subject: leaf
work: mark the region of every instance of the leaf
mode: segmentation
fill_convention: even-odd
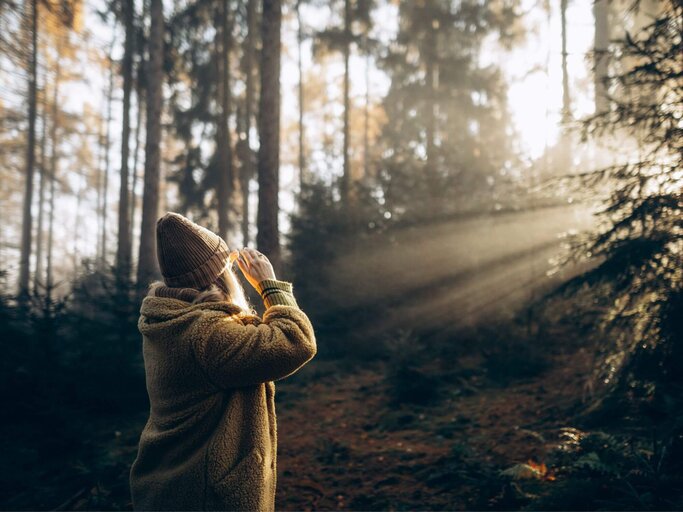
[[[513,466],[505,470],[501,471],[500,475],[509,477],[514,480],[533,479],[543,479],[543,474],[537,469],[528,464],[521,463]]]
[[[580,457],[574,464],[576,467],[603,474],[616,474],[615,469],[603,463],[599,456],[596,452],[590,452]]]

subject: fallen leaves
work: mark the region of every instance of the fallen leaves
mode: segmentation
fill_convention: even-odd
[[[522,463],[516,464],[505,470],[501,471],[501,475],[508,477],[514,480],[520,480],[531,479],[553,481],[557,479],[551,470],[550,472],[545,463],[537,463],[531,460],[526,463]]]

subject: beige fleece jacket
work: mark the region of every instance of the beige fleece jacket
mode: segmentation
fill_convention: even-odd
[[[277,437],[274,381],[292,375],[316,354],[315,336],[309,318],[297,307],[287,283],[270,281],[259,288],[280,288],[279,292],[264,297],[267,309],[262,319],[241,314],[236,306],[227,302],[191,303],[176,299],[151,296],[143,299],[138,326],[142,336],[147,388],[150,401],[150,415],[139,442],[138,454],[129,475],[133,505],[136,510],[274,510],[276,479]]]

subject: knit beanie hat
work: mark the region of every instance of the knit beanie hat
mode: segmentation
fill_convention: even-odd
[[[166,285],[170,287],[186,287],[200,289],[204,288],[217,280],[224,270],[229,260],[229,248],[223,239],[209,230],[194,223],[180,214],[168,212],[157,221],[156,233],[157,241],[157,255],[160,269]]]

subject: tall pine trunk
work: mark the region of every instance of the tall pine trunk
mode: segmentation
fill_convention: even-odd
[[[161,140],[161,116],[163,105],[163,77],[164,31],[163,4],[162,0],[151,0],[150,7],[151,21],[149,43],[149,64],[147,70],[146,116],[146,134],[144,184],[137,278],[138,293],[142,294],[149,281],[157,275],[156,240],[156,223],[159,213],[160,168],[161,158],[160,144]]]
[[[130,109],[133,80],[133,58],[135,33],[134,32],[134,0],[122,0],[122,10],[125,32],[124,53],[122,63],[123,89],[121,160],[118,225],[118,242],[116,263],[117,267],[117,275],[119,279],[126,281],[130,278],[131,248],[129,209],[129,166],[128,168],[130,137]]]
[[[608,0],[595,0],[593,7],[595,22],[594,53],[594,74],[595,96],[595,113],[601,113],[607,111],[609,106],[605,81],[608,75],[608,67],[609,63],[608,56],[609,34],[609,7]]]
[[[231,100],[230,93],[230,61],[231,31],[228,2],[224,0],[219,0],[218,15],[219,19],[216,31],[219,79],[217,85],[220,108],[216,142],[217,146],[219,175],[217,192],[219,236],[226,240],[230,228],[229,223],[229,211],[233,188],[232,149],[231,135],[228,124],[229,120]]]
[[[440,184],[436,150],[437,122],[437,99],[439,64],[439,57],[437,41],[437,32],[440,27],[440,21],[433,13],[429,20],[430,27],[424,49],[426,92],[426,135],[426,178],[430,196],[434,199],[427,206],[426,210],[431,217],[435,216],[439,208],[438,201]]]
[[[26,298],[29,293],[31,247],[32,241],[32,218],[33,182],[35,162],[36,128],[37,67],[38,49],[37,39],[38,23],[37,0],[31,0],[27,3],[29,7],[31,38],[31,58],[28,73],[28,132],[24,194],[23,203],[22,230],[18,292],[20,298]]]
[[[260,142],[258,154],[258,176],[259,186],[257,218],[257,245],[260,251],[268,255],[277,273],[281,267],[278,220],[279,206],[278,198],[279,190],[279,145],[280,123],[280,82],[281,30],[282,11],[281,0],[263,0],[263,8],[261,28],[262,43],[261,62],[261,82],[258,119]]]
[[[305,139],[304,126],[304,108],[305,110],[304,100],[303,61],[302,62],[303,51],[302,46],[304,37],[300,10],[301,6],[301,0],[297,0],[296,6],[297,26],[297,43],[298,57],[297,61],[298,69],[298,138],[298,153],[299,175],[299,188],[301,189],[307,180],[306,172],[305,151],[304,143]]]
[[[107,262],[107,228],[108,206],[109,175],[110,171],[110,157],[111,133],[112,111],[114,80],[114,65],[112,55],[115,41],[113,39],[109,53],[109,82],[107,92],[106,122],[105,133],[105,138],[103,146],[104,158],[104,162],[102,192],[102,198],[99,212],[100,220],[100,246],[99,265],[100,269],[104,269]]]
[[[38,223],[36,237],[36,264],[34,278],[34,294],[39,294],[41,287],[45,287],[45,282],[43,278],[44,269],[43,264],[43,252],[45,205],[45,200],[47,173],[46,171],[47,161],[46,149],[47,133],[47,100],[46,96],[47,92],[47,70],[44,79],[42,99],[42,114],[40,152],[40,177],[38,213]]]
[[[560,0],[560,7],[561,29],[561,57],[562,79],[562,110],[561,115],[562,129],[559,141],[559,149],[557,166],[562,173],[571,171],[571,147],[572,143],[568,125],[571,120],[571,101],[569,87],[568,62],[567,39],[567,27],[566,12],[568,4],[568,0]]]
[[[144,53],[144,44],[143,47],[138,48],[137,51],[140,58],[136,67],[135,89],[136,95],[136,125],[134,138],[135,142],[133,158],[133,168],[131,191],[130,211],[131,245],[134,238],[134,227],[136,224],[136,211],[138,202],[138,198],[136,192],[139,173],[138,170],[141,141],[141,127],[143,118],[144,104],[143,74],[143,68],[145,60]],[[143,0],[141,20],[145,21],[147,14],[148,1]]]
[[[135,142],[133,158],[132,178],[131,191],[130,212],[131,242],[134,238],[133,236],[138,198],[136,194],[138,175],[139,156],[141,143],[141,137],[142,113],[144,109],[144,95],[139,76],[138,75],[136,86],[137,109],[136,116],[136,125],[134,138]]]
[[[242,162],[240,175],[241,181],[242,203],[242,223],[241,228],[244,247],[248,246],[250,241],[249,230],[250,211],[249,198],[249,185],[254,175],[253,154],[250,137],[252,124],[254,99],[254,83],[255,51],[257,34],[256,11],[257,4],[256,0],[247,0],[247,33],[245,49],[245,68],[246,76],[244,139],[246,146],[245,157]]]
[[[566,13],[568,0],[561,0],[560,6],[561,24],[561,37],[562,91],[562,122],[565,123],[569,122],[571,115],[568,68],[567,35],[567,28]]]
[[[351,0],[344,0],[344,44],[343,51],[344,65],[343,88],[343,160],[342,195],[343,204],[348,204],[350,199],[352,181],[350,173],[349,150],[349,135],[350,129],[349,125],[350,103],[350,58],[351,36]]]
[[[61,81],[61,46],[59,42],[57,44],[57,54],[52,104],[52,123],[50,129],[51,150],[50,161],[50,212],[48,226],[47,258],[46,267],[46,299],[48,303],[52,301],[52,294],[54,286],[54,270],[53,263],[55,204],[56,175],[58,163],[58,131],[60,124],[59,113],[59,96]]]
[[[367,26],[364,40],[365,44],[365,86],[364,117],[363,140],[363,177],[367,180],[369,173],[369,120],[370,98],[370,59],[369,36],[369,25]]]
[[[48,231],[46,266],[46,302],[49,304],[52,300],[52,294],[54,286],[53,261],[53,251],[55,208],[56,180],[55,174],[56,166],[56,158],[53,151],[51,158],[54,162],[51,164],[49,202],[50,208],[49,208]]]
[[[78,182],[76,194],[76,204],[74,218],[73,249],[73,269],[74,277],[78,276],[78,270],[80,265],[79,258],[80,255],[79,250],[80,234],[81,212],[81,207],[83,200],[83,194],[87,187],[87,178],[80,172],[78,172]]]

